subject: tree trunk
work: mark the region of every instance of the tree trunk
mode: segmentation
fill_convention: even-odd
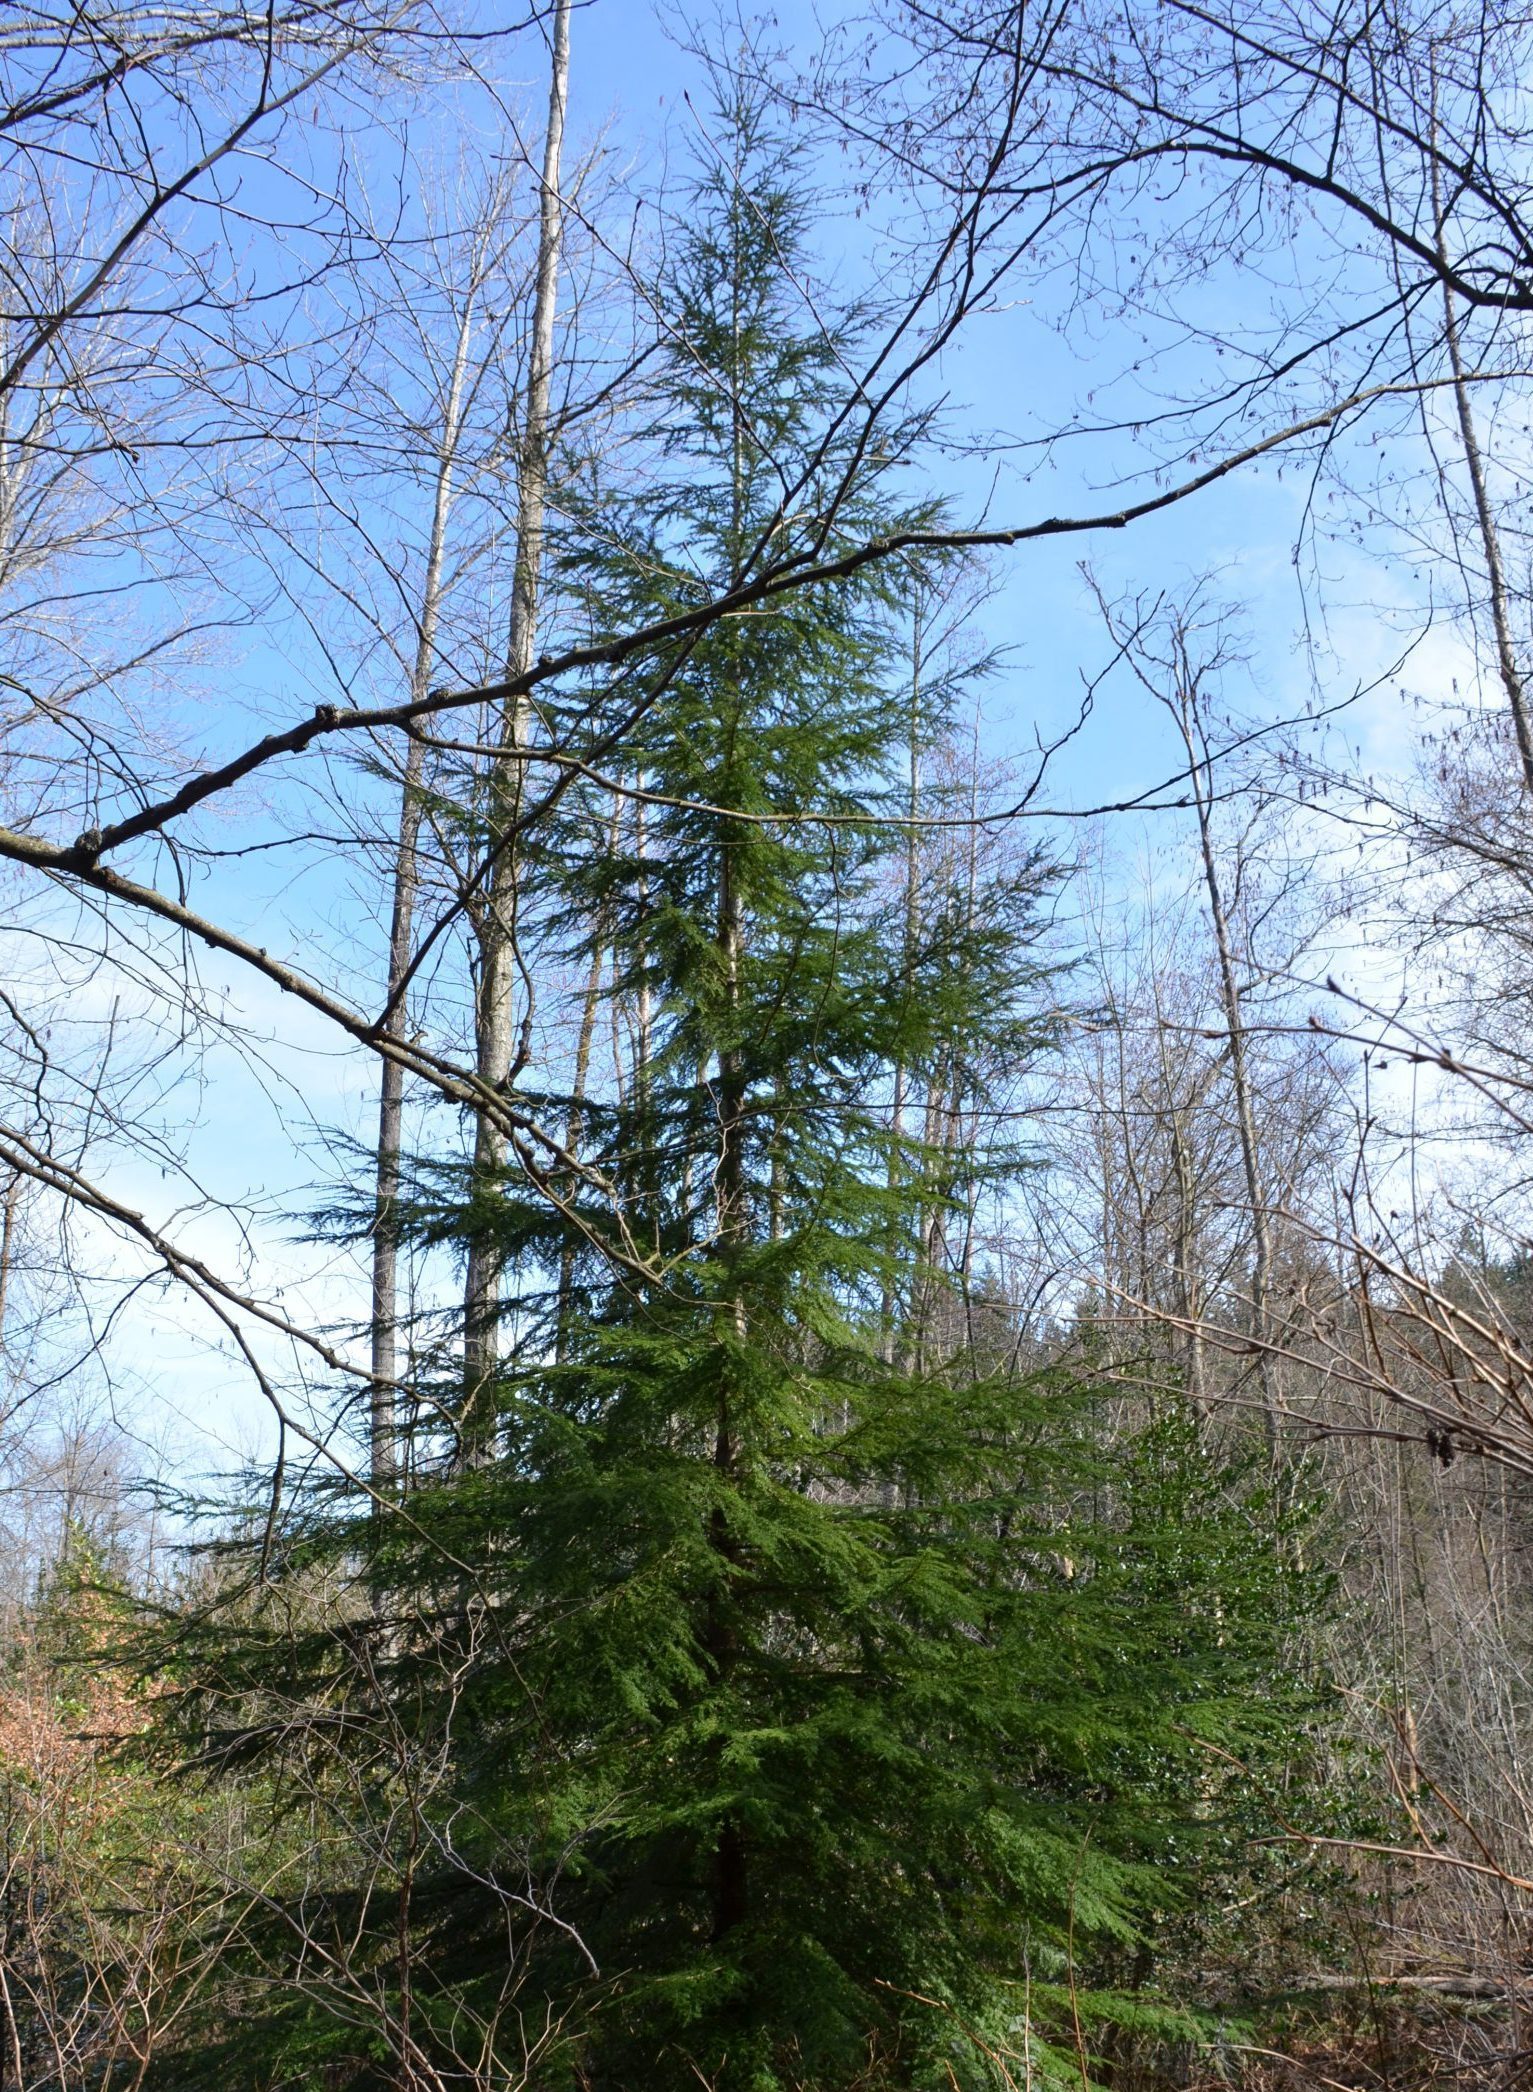
[[[405,1036],[408,1024],[407,986],[419,876],[418,848],[421,811],[422,742],[412,733],[407,745],[394,869],[385,1012],[379,1035],[383,1045],[372,1240],[370,1449],[372,1483],[380,1487],[394,1483],[399,1471],[398,1269],[404,1070],[387,1048]],[[425,698],[431,685],[444,585],[445,551],[458,446],[461,438],[465,383],[474,328],[476,297],[472,286],[465,294],[444,411],[418,631],[410,682],[412,702]]]
[[[507,667],[508,679],[525,673],[533,659],[544,544],[554,332],[563,232],[561,165],[568,85],[570,0],[554,0],[549,101],[542,172],[538,254],[523,436],[520,448],[517,529]],[[512,699],[503,710],[500,744],[489,779],[487,847],[492,857],[486,905],[482,915],[475,1006],[476,1072],[484,1085],[499,1092],[512,1080],[518,889],[517,822],[521,808],[531,711],[524,701]],[[471,1233],[464,1295],[464,1402],[460,1452],[465,1459],[482,1455],[488,1443],[489,1421],[483,1412],[488,1385],[495,1369],[502,1258],[481,1225]],[[477,1118],[471,1183],[476,1200],[489,1197],[507,1162],[504,1136],[484,1112]],[[523,1017],[523,1055],[530,1035],[531,1008]]]
[[[4,1351],[6,1314],[9,1300],[10,1283],[15,1259],[15,1230],[24,1178],[16,1171],[9,1180],[0,1209],[0,1354]]]
[[[1241,1159],[1252,1226],[1253,1243],[1251,1325],[1269,1454],[1276,1465],[1281,1455],[1281,1403],[1273,1368],[1270,1320],[1273,1260],[1269,1219],[1264,1197],[1243,1012],[1236,973],[1233,940],[1219,872],[1206,773],[1207,749],[1199,745],[1196,714],[1197,691],[1185,661],[1174,708],[1188,757],[1188,775],[1197,822],[1202,868],[1216,950],[1221,1004],[1226,1026]]]
[[[1471,403],[1468,376],[1464,363],[1453,292],[1444,266],[1445,339],[1449,355],[1456,411],[1485,563],[1498,667],[1512,718],[1525,790],[1533,795],[1533,726],[1529,720],[1524,681],[1513,642],[1507,586],[1498,533]],[[1437,150],[1436,79],[1432,85],[1432,182],[1436,244],[1439,258],[1446,264],[1441,187],[1441,161]]]
[[[912,576],[910,711],[908,739],[907,826],[903,867],[904,883],[902,933],[904,972],[902,994],[907,1000],[912,991],[920,926],[919,870],[920,858],[918,827],[922,791],[920,729],[921,707],[924,691],[924,596],[919,568]],[[891,1137],[885,1176],[892,1217],[895,1207],[895,1195],[904,1167],[904,1132],[911,1077],[903,1051],[894,1063],[891,1105]],[[891,1217],[888,1248],[891,1264],[884,1281],[881,1306],[886,1362],[899,1364],[901,1349],[896,1325],[900,1307],[895,1261],[899,1250],[897,1225]],[[913,1313],[920,1280],[919,1270],[912,1271],[908,1307]]]
[[[1509,601],[1499,537],[1488,489],[1450,291],[1444,295],[1447,313],[1446,334],[1450,354],[1456,410],[1487,572],[1488,590],[1499,671],[1513,723],[1525,790],[1533,795],[1533,731],[1528,714],[1525,685],[1518,662],[1512,634]]]

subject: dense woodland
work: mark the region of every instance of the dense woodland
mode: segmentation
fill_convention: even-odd
[[[1533,297],[1533,19],[1497,0],[864,0],[755,15],[588,0],[13,0],[0,21],[0,2078],[2,2092],[1070,2092],[1519,2087],[1533,2050],[1533,541],[1527,504]]]

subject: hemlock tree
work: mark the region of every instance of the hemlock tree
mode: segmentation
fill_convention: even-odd
[[[826,584],[709,630],[568,701],[594,718],[592,763],[536,837],[543,958],[598,987],[620,1046],[598,1081],[585,1017],[570,1090],[542,1099],[578,1130],[581,1152],[459,1206],[421,1164],[416,1227],[492,1240],[511,1284],[502,1362],[474,1461],[415,1459],[416,1485],[394,1519],[311,1495],[257,1534],[260,1562],[232,1633],[215,1612],[186,1632],[175,1712],[205,1763],[249,1772],[250,1793],[326,1826],[284,1862],[272,1837],[247,1960],[228,1964],[242,2007],[205,2046],[228,2083],[483,2084],[746,2088],[1000,2085],[1012,2056],[1076,2081],[1086,2064],[1048,2034],[1113,2008],[1076,1995],[1076,1967],[1105,1976],[1237,1858],[1255,1787],[1230,1764],[1277,1759],[1305,1701],[1282,1667],[1292,1579],[1245,1495],[1173,1430],[1103,1451],[1090,1388],[1009,1370],[1005,1303],[944,1317],[936,1296],[985,1283],[981,1260],[938,1256],[934,1209],[1004,1194],[1027,1158],[1001,1133],[956,1163],[921,1095],[983,1130],[1051,1032],[1037,911],[1049,875],[1035,858],[988,875],[949,852],[910,908],[910,686],[898,675],[899,576]],[[729,585],[761,532],[835,488],[849,532],[891,515],[917,426],[862,463],[834,442],[844,345],[800,316],[808,208],[792,158],[748,101],[724,108],[725,152],[697,188],[661,295],[675,322],[655,401],[660,456],[641,496],[606,496],[565,532],[564,569],[596,631],[616,631]]]

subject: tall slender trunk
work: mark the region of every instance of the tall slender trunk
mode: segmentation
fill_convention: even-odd
[[[1499,539],[1474,418],[1451,292],[1444,295],[1447,313],[1446,333],[1451,363],[1456,410],[1487,573],[1490,604],[1499,671],[1513,723],[1525,790],[1533,795],[1533,727],[1529,718],[1526,690],[1513,639],[1508,592]]]
[[[1533,795],[1533,723],[1529,719],[1526,686],[1516,654],[1500,541],[1472,407],[1469,379],[1464,360],[1453,291],[1447,281],[1447,259],[1439,156],[1433,151],[1432,179],[1436,248],[1444,267],[1445,340],[1449,355],[1456,412],[1486,569],[1498,669],[1510,710],[1525,790]],[[1432,85],[1432,139],[1436,143],[1436,80]]]
[[[507,665],[508,679],[524,674],[532,666],[542,572],[550,443],[554,332],[564,219],[560,180],[568,85],[570,0],[554,0],[549,99],[541,182],[539,237],[532,329],[519,466],[517,527]],[[487,846],[494,854],[479,931],[479,962],[475,1004],[476,1073],[486,1088],[501,1092],[512,1079],[519,859],[515,830],[521,809],[531,717],[526,701],[513,698],[503,709],[499,746],[489,778]],[[471,1233],[464,1294],[464,1399],[461,1440],[464,1457],[481,1455],[489,1442],[484,1398],[496,1365],[498,1317],[503,1261],[495,1244],[478,1225]],[[486,1198],[506,1166],[506,1139],[486,1112],[476,1121],[472,1179],[476,1199]],[[531,1008],[524,1009],[521,1052],[525,1059],[531,1027]]]
[[[911,625],[911,669],[909,698],[907,824],[903,870],[904,886],[902,919],[903,995],[907,1002],[912,990],[920,922],[918,822],[922,791],[920,727],[924,681],[924,599],[919,570],[913,577]],[[886,1362],[898,1364],[896,1317],[899,1306],[895,1264],[899,1232],[895,1214],[895,1195],[904,1165],[903,1149],[905,1118],[910,1086],[910,1072],[902,1049],[893,1068],[890,1145],[886,1169],[886,1187],[890,1197],[888,1244],[890,1267],[884,1282],[881,1308]],[[920,1280],[919,1271],[911,1272],[910,1306],[914,1311]]]
[[[9,1299],[10,1284],[15,1258],[15,1230],[24,1179],[17,1171],[10,1177],[0,1209],[0,1353],[4,1349],[6,1315]]]
[[[570,1102],[566,1120],[564,1145],[568,1154],[576,1155],[584,1135],[587,1088],[605,954],[601,941],[593,945],[582,1002],[582,1014],[577,1039]],[[574,1311],[574,1286],[577,1246],[572,1236],[561,1246],[555,1317],[555,1357],[560,1362],[567,1358]]]
[[[1282,1407],[1271,1355],[1271,1306],[1273,1255],[1269,1217],[1264,1196],[1246,1030],[1237,977],[1233,941],[1219,868],[1208,787],[1206,748],[1200,742],[1196,717],[1196,693],[1189,670],[1182,675],[1174,708],[1188,758],[1188,772],[1198,830],[1203,875],[1215,943],[1220,996],[1229,1045],[1232,1086],[1253,1243],[1251,1325],[1269,1454],[1276,1465],[1281,1455]]]
[[[978,1187],[972,1177],[962,1177],[962,1159],[972,1154],[978,1138],[978,1118],[973,1112],[965,1122],[965,1097],[973,1095],[960,1057],[955,1050],[954,1094],[950,1114],[949,1152],[952,1159],[949,1196],[956,1197],[961,1182],[964,1194],[963,1243],[959,1263],[966,1341],[972,1348],[975,1336],[972,1285],[978,1198]],[[971,949],[978,924],[979,790],[979,712],[976,704],[969,766],[969,823],[966,836],[965,943]]]
[[[399,1472],[398,1276],[400,1244],[398,1202],[400,1194],[405,1070],[388,1048],[405,1036],[408,1024],[406,985],[412,950],[415,906],[419,887],[419,834],[421,819],[422,742],[413,734],[407,744],[394,868],[385,1011],[380,1037],[384,1050],[381,1075],[372,1240],[370,1450],[374,1486],[392,1484]],[[412,702],[426,697],[431,684],[444,587],[445,553],[476,303],[472,287],[465,295],[444,408],[416,645],[409,684]]]
[[[1198,1416],[1204,1415],[1206,1395],[1201,1317],[1202,1303],[1197,1264],[1197,1182],[1188,1129],[1197,1105],[1197,1087],[1185,1104],[1177,1100],[1175,1075],[1168,1050],[1168,1026],[1157,988],[1155,1014],[1157,1048],[1169,1126],[1176,1191],[1174,1265],[1178,1313],[1182,1322],[1187,1396]]]
[[[658,1136],[653,1117],[653,999],[648,974],[648,937],[644,934],[635,955],[638,969],[631,1096],[637,1148],[637,1169],[632,1190],[640,1211],[649,1213],[651,1246],[657,1255],[661,1252],[663,1224]],[[634,801],[635,858],[637,869],[636,894],[640,923],[646,923],[650,893],[647,869],[648,825],[644,800]],[[636,782],[643,790],[646,772],[639,770]]]
[[[1180,1108],[1173,1102],[1170,1109],[1173,1162],[1177,1188],[1175,1263],[1179,1312],[1182,1320],[1187,1397],[1199,1417],[1205,1410],[1203,1347],[1201,1324],[1201,1294],[1196,1275],[1196,1214],[1194,1179],[1185,1122]]]
[[[945,1164],[952,1070],[951,1057],[944,1047],[936,1052],[925,1085],[925,1101],[922,1122],[922,1199],[919,1216],[909,1358],[914,1371],[924,1372],[930,1362],[938,1293],[936,1274],[947,1261],[948,1215],[945,1199]]]

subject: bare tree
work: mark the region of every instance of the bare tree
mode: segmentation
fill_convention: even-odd
[[[1236,936],[1213,825],[1216,784],[1204,710],[1204,681],[1223,666],[1216,638],[1213,655],[1194,656],[1198,642],[1182,613],[1173,613],[1164,635],[1165,656],[1157,657],[1155,640],[1139,629],[1125,630],[1103,602],[1104,620],[1144,688],[1168,710],[1175,724],[1186,763],[1185,779],[1195,817],[1202,881],[1217,970],[1218,993],[1252,1242],[1250,1294],[1252,1340],[1269,1451],[1275,1463],[1281,1457],[1282,1401],[1275,1379],[1271,1310],[1274,1264],[1269,1197],[1263,1180],[1243,986],[1237,972]]]
[[[517,445],[518,501],[506,678],[514,686],[533,666],[542,575],[551,450],[557,433],[552,416],[556,316],[564,236],[562,161],[569,74],[570,0],[554,0],[551,28],[549,99],[540,182],[539,230],[525,397]],[[513,1043],[519,868],[514,835],[522,811],[533,710],[520,692],[503,703],[500,745],[489,771],[487,796],[490,867],[476,924],[479,948],[475,1006],[475,1067],[479,1082],[493,1091],[504,1091],[527,1062],[533,1013],[529,981],[519,1046]],[[464,1303],[465,1443],[483,1436],[483,1423],[474,1416],[495,1361],[500,1267],[494,1248],[476,1233],[468,1253]],[[475,1121],[474,1178],[478,1185],[494,1184],[506,1162],[505,1134],[483,1111]]]
[[[501,317],[486,313],[487,293],[505,274],[506,250],[517,229],[509,225],[506,177],[497,174],[471,218],[460,283],[446,284],[454,325],[444,342],[434,401],[435,456],[409,673],[408,692],[413,703],[426,699],[444,659],[438,635],[450,580],[450,533],[466,432],[487,376],[503,353],[503,335],[515,303],[512,295],[501,296]],[[400,1246],[398,1215],[404,1118],[404,1071],[398,1059],[385,1056],[381,1070],[377,1156],[376,1208],[372,1239],[371,1358],[371,1472],[376,1485],[387,1488],[397,1473],[397,1405],[400,1382],[398,1273]],[[393,869],[383,1030],[396,1042],[406,1032],[419,889],[425,746],[418,734],[408,735],[400,782],[399,828]],[[493,457],[473,463],[498,475],[501,460]]]
[[[221,1021],[190,962],[214,963],[344,1052],[380,1058],[403,1084],[466,1114],[487,1162],[519,1176],[534,1197],[553,1197],[564,1173],[590,1171],[521,1080],[529,988],[522,979],[520,1034],[498,989],[480,1004],[496,1021],[465,1054],[450,997],[429,1011],[419,987],[464,922],[522,923],[515,867],[574,786],[621,800],[637,788],[624,750],[697,636],[721,620],[768,612],[797,593],[915,553],[1116,529],[1159,513],[1292,443],[1318,440],[1395,391],[1393,379],[1336,393],[1211,452],[1189,444],[1168,483],[1134,498],[958,525],[938,515],[878,535],[860,528],[853,499],[862,459],[883,444],[897,451],[930,423],[921,387],[970,317],[1028,271],[1045,281],[1061,223],[1088,245],[1099,236],[1095,200],[1136,162],[1131,146],[1087,177],[1072,133],[1035,126],[1038,97],[1071,96],[1049,73],[1049,43],[1028,33],[999,70],[978,50],[962,151],[938,187],[927,186],[910,266],[885,280],[859,359],[728,585],[653,623],[537,652],[532,634],[549,457],[555,286],[560,276],[562,61],[556,64],[542,188],[542,255],[522,427],[515,660],[417,687],[418,647],[387,694],[345,679],[311,707],[273,702],[218,756],[186,757],[175,735],[153,743],[72,722],[48,773],[53,785],[0,830],[0,856],[39,907],[79,910],[96,949],[151,984],[186,1038],[217,1034]],[[237,459],[283,388],[282,357],[255,353],[264,328],[287,355],[295,307],[223,269],[211,307],[207,271],[230,250],[215,172],[284,121],[297,128],[318,92],[356,92],[438,64],[445,43],[410,41],[416,18],[336,13],[316,18],[330,41],[315,49],[295,17],[286,43],[243,42],[218,76],[223,146],[169,167],[195,92],[195,53],[164,58],[169,128],[150,126],[152,209],[106,216],[94,263],[65,255],[58,266],[74,289],[17,302],[48,315],[44,334],[17,346],[15,383],[45,355],[77,357],[131,263],[148,271],[112,323],[147,327],[176,400],[209,397],[208,358],[192,355],[190,330],[219,316],[221,412],[248,386],[223,455]],[[336,878],[357,825],[333,783],[332,757],[402,735],[485,763],[490,817],[471,854],[442,873],[445,901],[377,1005],[368,966],[310,953],[251,919],[230,866],[247,851],[290,850],[306,876]],[[134,1283],[185,1285],[285,1416],[284,1379],[334,1411],[334,1374],[359,1401],[384,1382],[385,1355],[360,1360],[264,1293],[187,1248],[177,1232],[31,1132],[24,1117],[12,1124],[4,1160],[71,1203],[80,1224],[124,1235],[144,1262]],[[273,227],[276,243],[327,273],[358,226],[319,215]],[[1037,140],[1038,178],[1057,202],[1047,222],[1029,220],[1012,178],[1023,136]],[[317,328],[296,361],[305,371],[343,364],[351,342]],[[310,409],[300,385],[275,417],[282,457],[293,455]],[[44,109],[25,82],[12,101],[39,124],[73,122],[85,101]],[[896,187],[909,173],[886,129],[868,137]],[[209,543],[224,543],[226,481],[207,494]],[[517,967],[515,945],[499,940],[480,979]],[[453,721],[491,715],[494,733],[455,741]],[[644,1262],[648,1252],[617,1229],[612,1252]],[[273,811],[276,834],[251,834],[253,806]],[[919,79],[940,98],[950,82],[935,61]],[[420,855],[407,832],[403,859],[405,892]],[[131,188],[126,157],[100,178]],[[206,245],[168,237],[196,221]],[[653,332],[663,338],[673,316],[654,311]],[[198,383],[174,383],[178,355]]]

